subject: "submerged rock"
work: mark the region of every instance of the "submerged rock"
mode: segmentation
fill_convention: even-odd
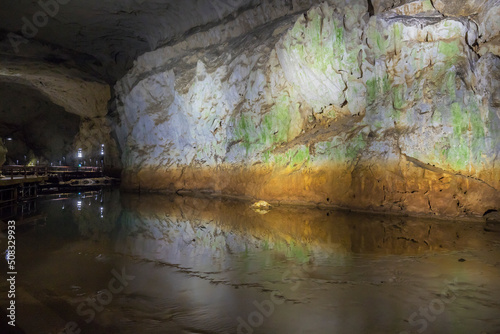
[[[262,201],[262,200],[252,204],[251,207],[254,211],[260,214],[267,214],[270,210],[272,208],[270,204],[265,201]]]
[[[251,207],[253,208],[262,209],[270,209],[271,207],[271,205],[265,201],[261,201],[263,200],[253,203]]]

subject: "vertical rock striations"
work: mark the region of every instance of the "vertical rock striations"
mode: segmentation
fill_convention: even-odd
[[[308,4],[296,5],[294,14],[275,5],[267,22],[256,26],[254,18],[264,9],[257,7],[240,14],[234,19],[249,23],[235,35],[227,34],[231,21],[200,34],[211,38],[210,43],[196,35],[178,44],[139,57],[134,68],[115,85],[117,119],[115,128],[122,153],[124,187],[136,190],[201,190],[273,201],[337,205],[354,209],[431,214],[448,216],[479,215],[500,206],[500,172],[497,158],[500,151],[500,59],[494,47],[500,31],[494,18],[500,7],[494,0],[456,12],[447,1],[417,1],[382,1],[371,3],[338,0],[312,6]]]

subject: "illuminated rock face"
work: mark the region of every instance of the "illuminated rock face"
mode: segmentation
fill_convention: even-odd
[[[92,118],[83,118],[80,124],[79,130],[73,141],[73,147],[77,149],[81,148],[84,157],[89,166],[101,166],[101,159],[103,159],[101,152],[101,145],[104,145],[104,165],[108,174],[119,176],[121,167],[120,154],[116,142],[112,136],[112,128],[111,121],[105,117],[96,117]]]
[[[253,27],[239,37],[223,35],[223,26],[215,27],[205,35],[211,37],[211,46],[206,47],[202,38],[196,38],[146,54],[138,59],[133,69],[115,86],[117,117],[116,131],[122,152],[124,187],[137,190],[203,190],[276,202],[295,202],[334,205],[359,209],[454,216],[467,214],[481,215],[500,206],[500,172],[497,159],[500,149],[500,58],[491,52],[480,52],[491,39],[484,40],[485,28],[490,36],[499,36],[493,24],[448,16],[442,7],[437,11],[430,1],[409,2],[390,10],[376,3],[375,16],[370,16],[368,4],[331,1],[311,8],[301,15],[278,19],[262,27]],[[488,1],[487,9],[495,12],[499,7]],[[489,17],[489,12],[481,12],[481,17]]]

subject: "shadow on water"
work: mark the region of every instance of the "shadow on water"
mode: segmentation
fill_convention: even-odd
[[[297,207],[276,207],[267,212],[252,210],[248,203],[227,200],[147,194],[120,194],[117,190],[41,198],[38,205],[47,217],[44,222],[17,234],[17,322],[26,333],[70,333],[69,328],[86,333],[398,333],[408,332],[443,333],[500,332],[500,249],[499,234],[484,231],[483,224],[477,223],[362,214]],[[2,278],[0,302],[7,306],[7,285]],[[3,262],[1,276],[8,272]],[[0,243],[4,249],[5,238]]]

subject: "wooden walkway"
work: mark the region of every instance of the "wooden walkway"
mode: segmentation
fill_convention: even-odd
[[[10,165],[8,166],[3,166],[1,171],[3,175],[0,179],[0,187],[5,185],[8,186],[23,183],[33,183],[45,181],[55,178],[62,182],[71,179],[98,177],[103,175],[103,171],[101,167],[81,167],[59,166],[32,166]]]
[[[7,186],[18,185],[24,183],[39,183],[47,180],[47,176],[35,176],[30,175],[30,176],[23,177],[25,176],[5,177],[1,177],[0,180],[0,187]]]
[[[0,206],[9,205],[20,200],[30,200],[37,197],[37,185],[48,180],[48,171],[47,167],[29,166],[2,166],[2,177],[0,177]]]

